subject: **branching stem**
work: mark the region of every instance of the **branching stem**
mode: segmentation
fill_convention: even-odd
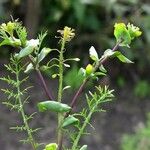
[[[21,99],[20,83],[19,77],[19,73],[18,64],[16,64],[16,73],[17,87],[17,92],[18,94],[17,98],[20,106],[20,110],[24,124],[28,135],[29,140],[32,146],[33,150],[36,150],[36,143],[33,138],[30,127],[29,126],[25,113],[23,107],[23,103]]]
[[[72,100],[70,106],[71,104],[71,106],[73,110],[77,102],[79,96],[82,92],[84,88],[84,87],[89,79],[90,79],[90,76],[86,78],[81,85],[75,94]],[[108,59],[106,56],[105,58],[100,61],[99,61],[98,65],[95,66],[94,72],[98,69],[100,65],[104,64],[107,60]],[[119,44],[122,42],[120,41],[117,43],[116,44],[112,50],[112,51],[116,51],[119,46]],[[69,113],[71,113],[70,111]],[[67,115],[69,115],[68,113]]]

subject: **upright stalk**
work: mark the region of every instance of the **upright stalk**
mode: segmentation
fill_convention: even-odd
[[[18,100],[18,103],[19,101],[21,115],[26,129],[30,143],[31,143],[33,150],[36,150],[36,143],[33,138],[29,125],[27,121],[25,113],[23,107],[23,103],[21,99],[20,83],[19,76],[18,63],[17,65],[16,63],[16,76],[17,84],[17,88],[18,98],[17,96]]]
[[[86,127],[89,123],[93,114],[97,108],[99,104],[100,101],[104,99],[105,99],[105,95],[104,95],[102,96],[101,96],[100,100],[97,100],[97,101],[94,106],[93,106],[91,110],[89,110],[89,112],[81,128],[78,133],[78,134],[73,143],[71,150],[76,150],[80,139],[83,134]]]
[[[59,81],[58,96],[58,100],[57,98],[58,102],[61,102],[62,98],[63,83],[63,60],[64,62],[63,54],[65,45],[65,41],[62,37],[61,46],[61,48],[59,58]],[[59,148],[60,149],[61,149],[62,137],[62,132],[60,128],[59,128],[61,125],[63,117],[63,114],[59,113],[58,114],[58,125],[57,140]]]

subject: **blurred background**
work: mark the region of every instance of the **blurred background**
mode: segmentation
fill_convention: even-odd
[[[111,89],[115,89],[115,98],[113,102],[103,107],[108,110],[106,113],[96,114],[92,120],[95,130],[89,128],[91,135],[81,141],[81,142],[89,145],[89,150],[150,150],[150,119],[149,115],[150,109],[150,31],[150,4],[149,0],[0,0],[0,23],[6,22],[10,20],[12,15],[14,19],[19,18],[27,28],[29,39],[37,37],[37,33],[48,30],[48,35],[44,43],[44,45],[54,48],[58,47],[58,41],[55,37],[58,29],[61,29],[65,26],[69,26],[75,29],[76,37],[67,46],[66,57],[78,57],[82,59],[76,66],[74,62],[71,67],[65,75],[64,84],[73,86],[71,87],[73,88],[64,95],[64,98],[68,104],[70,99],[67,95],[68,93],[71,97],[79,86],[79,80],[77,76],[78,69],[82,66],[86,66],[89,62],[88,50],[92,44],[94,46],[100,55],[108,48],[112,48],[115,43],[115,39],[113,35],[113,29],[115,22],[129,22],[141,28],[143,33],[141,38],[137,39],[131,44],[131,48],[119,48],[130,59],[136,63],[132,64],[122,64],[116,60],[109,60],[105,65],[108,70],[108,76],[99,81],[98,84],[106,85],[109,84]],[[10,130],[9,127],[19,123],[18,115],[14,112],[11,112],[0,103],[0,145],[3,150],[21,150],[30,149],[26,146],[21,146],[23,145],[17,142],[24,137],[24,133],[16,133]],[[37,137],[41,142],[49,142],[51,136],[51,141],[54,141],[55,127],[56,122],[55,115],[49,116],[49,114],[38,114],[30,125],[41,127],[43,128]],[[36,107],[35,104],[45,98],[44,92],[40,88],[38,79],[35,73],[32,73],[30,78],[27,84],[32,84],[35,86],[31,91],[31,102],[26,109],[27,113],[36,111]],[[0,47],[0,76],[3,76],[7,74],[3,66],[4,63],[8,63],[10,54],[15,51],[9,47]],[[56,93],[57,85],[57,80],[48,79],[52,74],[46,71],[44,74],[49,85],[51,85],[54,94]],[[94,83],[90,83],[85,91],[93,87]],[[7,87],[4,83],[0,81],[0,88]],[[3,102],[4,96],[0,91],[0,100]]]

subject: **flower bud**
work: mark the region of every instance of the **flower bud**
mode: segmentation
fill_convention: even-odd
[[[15,23],[9,21],[7,24],[7,31],[12,34],[14,29],[15,29]]]
[[[93,66],[90,64],[88,64],[86,68],[86,74],[89,75],[93,72]]]

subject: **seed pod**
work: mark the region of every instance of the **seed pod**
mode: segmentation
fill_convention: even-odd
[[[65,127],[71,125],[76,125],[74,124],[78,123],[79,120],[73,116],[71,115],[70,115],[66,118],[65,119],[63,123],[62,127]]]
[[[61,102],[51,101],[46,101],[38,103],[38,108],[40,112],[48,111],[59,112],[69,112],[71,109],[71,107],[66,104],[60,103]]]

